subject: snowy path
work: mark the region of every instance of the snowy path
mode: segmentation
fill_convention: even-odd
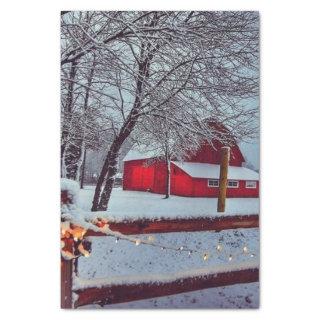
[[[182,218],[212,217],[222,215],[217,213],[216,209],[217,205],[217,198],[196,198],[173,196],[168,199],[163,199],[163,195],[144,192],[130,191],[124,191],[120,188],[114,188],[111,197],[107,214],[108,220],[117,222],[126,220],[145,219],[158,219],[165,218],[169,219]],[[259,198],[229,198],[226,203],[226,211],[223,215],[234,215],[259,214]],[[79,203],[80,207],[85,210],[90,210],[95,187],[87,187],[83,190],[80,190]]]

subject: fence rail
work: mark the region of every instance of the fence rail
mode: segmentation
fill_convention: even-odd
[[[209,218],[183,219],[168,219],[156,221],[152,220],[138,220],[125,222],[109,223],[109,226],[111,230],[120,232],[127,235],[136,234],[159,233],[177,232],[212,231],[219,231],[228,229],[245,228],[252,228],[259,227],[259,214],[252,214],[250,215],[238,215]],[[105,234],[89,230],[85,236],[105,236]]]
[[[77,300],[74,305],[75,308],[90,304],[98,304],[102,306],[104,305],[127,302],[164,296],[204,289],[243,283],[255,282],[259,280],[259,269],[255,268],[253,269],[248,269],[221,273],[211,274],[199,277],[192,277],[181,279],[175,281],[163,283],[145,283],[107,286],[100,288],[90,288],[74,291],[78,296]]]
[[[134,285],[116,285],[100,288],[92,288],[74,291],[78,296],[76,301],[72,305],[72,284],[74,267],[77,263],[77,259],[73,260],[66,260],[61,257],[61,308],[75,308],[89,304],[100,304],[100,305],[125,302],[149,298],[158,297],[213,287],[224,286],[233,284],[254,282],[259,280],[259,269],[251,269],[215,274],[199,277],[185,279],[162,284],[148,283],[142,283]],[[145,220],[141,220],[117,223],[110,223],[110,229],[127,235],[134,234],[159,233],[189,231],[207,231],[212,230],[219,231],[229,229],[259,227],[259,215],[254,214],[252,215],[241,215],[209,218],[187,219],[161,220],[157,221]],[[106,236],[106,234],[88,230],[85,236]]]

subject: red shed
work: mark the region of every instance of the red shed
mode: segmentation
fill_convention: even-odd
[[[219,167],[221,143],[215,142],[214,147],[206,143],[192,156],[187,160],[183,162],[175,161],[171,161],[170,192],[173,195],[192,197],[218,197],[219,185],[219,177],[220,165]],[[124,159],[123,190],[147,191],[161,194],[165,194],[167,177],[166,172],[166,165],[164,161],[157,159],[155,155],[151,154],[142,154],[135,150],[131,150]],[[231,154],[228,172],[228,180],[227,197],[259,197],[259,173],[242,166],[245,160],[238,146],[236,144],[231,150]]]

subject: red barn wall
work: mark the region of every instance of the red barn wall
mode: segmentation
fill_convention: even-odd
[[[131,160],[133,161],[128,161],[124,163],[123,184],[123,190],[127,190],[146,191],[153,188],[155,168],[153,164],[148,166],[146,160]]]
[[[148,166],[146,160],[134,160],[124,162],[123,190],[148,191],[161,194],[165,194],[167,177],[166,176],[166,165],[164,161],[158,161]],[[219,187],[208,187],[208,179],[198,178],[193,178],[187,174],[182,170],[173,164],[171,164],[171,194],[180,196],[195,197],[218,197]],[[239,180],[239,188],[227,188],[227,198],[238,197],[259,197],[259,183],[257,180],[257,188],[253,189],[245,187],[245,180]]]
[[[193,179],[182,170],[173,164],[172,163],[171,170],[171,194],[182,196],[193,196]]]
[[[222,144],[218,142],[214,143],[216,150],[211,146],[207,143],[203,144],[201,148],[197,152],[196,154],[189,157],[186,161],[189,162],[209,163],[214,164],[220,164],[220,150],[222,146]],[[238,146],[232,146],[230,152],[230,160],[229,164],[232,166],[242,166],[242,163],[246,161],[245,160]]]
[[[165,194],[167,179],[167,170],[166,165],[164,161],[157,161],[156,163],[155,161],[154,167],[155,171],[154,172],[154,180],[153,187],[151,191],[157,193],[161,194]]]
[[[197,197],[218,197],[219,191],[219,187],[208,187],[208,179],[197,178],[193,178],[193,183],[192,196]],[[253,189],[245,187],[246,181],[244,180],[239,180],[239,187],[237,188],[227,188],[227,198],[240,197],[242,198],[247,197],[259,197],[259,184],[257,181],[257,188]]]
[[[182,170],[173,164],[172,163],[171,186],[171,194],[176,195],[182,196],[197,197],[218,197],[219,187],[208,187],[208,179],[198,178],[192,178]],[[259,183],[257,180],[257,188],[253,189],[245,187],[246,181],[244,180],[239,180],[239,188],[227,188],[227,197],[231,198],[234,197],[259,197]]]

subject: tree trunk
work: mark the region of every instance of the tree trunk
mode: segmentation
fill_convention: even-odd
[[[167,154],[166,159],[166,172],[167,176],[166,185],[166,194],[164,198],[164,199],[168,199],[170,196],[171,180],[170,182],[171,176],[171,163],[170,158]]]
[[[60,153],[61,160],[60,164],[61,178],[66,178],[66,173],[65,158],[65,154],[66,144],[61,144],[61,155]]]
[[[84,156],[82,166],[82,171],[81,175],[80,188],[83,189],[84,183],[85,170],[86,158],[86,154],[87,150],[88,149],[84,148]]]
[[[84,138],[83,138],[81,146],[81,154],[77,163],[76,180],[76,181],[80,183],[81,176],[82,172],[83,162],[84,164],[85,149],[86,149],[85,145]]]
[[[140,53],[142,58],[146,57],[144,61],[139,64],[138,76],[137,78],[135,99],[131,110],[120,130],[118,135],[114,139],[110,147],[105,161],[98,179],[92,204],[91,211],[105,211],[107,210],[110,197],[118,167],[118,160],[120,148],[133,130],[139,117],[139,111],[142,104],[145,79],[149,77],[150,62],[152,58],[152,54],[145,54],[145,46],[143,45]],[[104,181],[105,185],[102,192],[101,191]]]
[[[112,144],[109,150],[105,161],[100,174],[98,180],[96,187],[93,201],[91,211],[100,211],[107,210],[108,203],[109,199],[112,189],[116,173],[118,168],[117,168],[119,153],[120,147],[121,149],[122,144],[120,139],[116,139]],[[105,184],[102,194],[101,191],[104,182],[105,180]]]
[[[61,177],[65,178],[67,173],[66,170],[65,157],[65,153],[67,149],[67,141],[69,133],[62,127],[62,131],[61,148],[60,152],[61,166]],[[71,115],[72,111],[74,87],[74,81],[69,81],[68,83],[67,94],[65,102],[64,111],[65,115],[63,116],[68,117]],[[77,61],[73,61],[71,65],[69,76],[69,80],[74,80],[76,76],[77,68]]]
[[[85,95],[83,109],[83,118],[84,116],[83,125],[83,132],[81,144],[78,146],[80,154],[77,161],[75,165],[75,170],[74,179],[78,182],[83,184],[83,181],[81,183],[82,177],[81,179],[83,171],[84,164],[83,166],[86,150],[86,140],[87,132],[86,125],[87,121],[86,120],[87,114],[86,114],[89,104],[90,89],[91,87],[95,69],[96,63],[96,57],[94,54],[92,66],[89,73],[87,87],[85,91]],[[61,164],[62,172],[62,176],[64,177],[68,175],[68,171],[66,167],[65,158],[68,146],[68,143],[65,143],[64,150],[62,158],[62,166]]]
[[[104,188],[101,194],[101,195],[97,209],[99,210],[97,211],[105,211],[107,210],[110,197],[114,183],[115,179],[115,176],[118,170],[118,163],[119,153],[114,153],[110,154],[108,171],[107,174],[105,183]]]
[[[116,136],[108,151],[107,156],[98,179],[93,200],[92,205],[91,211],[103,211],[107,210],[109,200],[116,174],[118,170],[118,163],[119,153],[120,149],[125,141],[131,133],[135,126],[138,118],[137,116],[138,108],[134,107],[131,111],[126,121],[123,125],[120,131],[119,135]],[[137,103],[140,103],[140,98],[136,98]],[[105,185],[103,190],[101,194],[104,181]]]
[[[75,80],[77,68],[77,61],[73,61],[71,66],[70,71],[69,77],[70,81],[68,83],[68,91],[66,99],[66,106],[65,108],[68,113],[71,113],[72,111],[74,87],[75,82],[72,80]]]
[[[98,207],[101,191],[105,177],[108,171],[109,161],[109,151],[107,155],[106,159],[104,163],[98,179],[95,190],[94,197],[92,202],[92,206],[91,211],[98,211]]]

